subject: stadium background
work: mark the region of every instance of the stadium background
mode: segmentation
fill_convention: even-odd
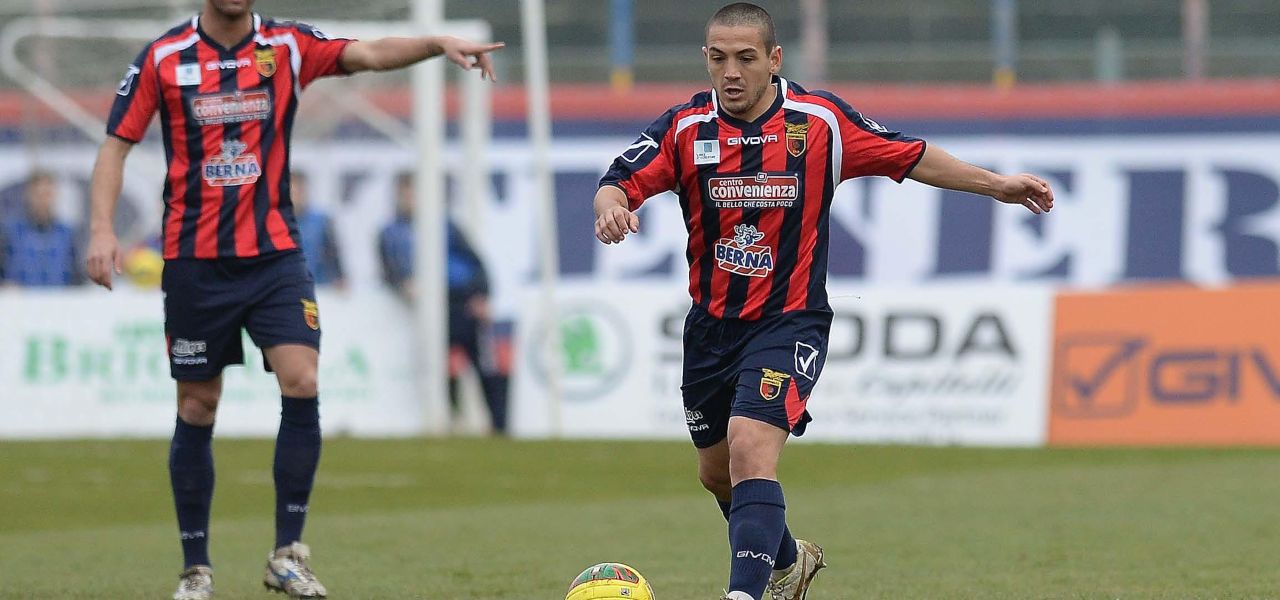
[[[886,523],[882,529],[831,530],[873,544],[907,541],[900,557],[886,557],[837,542],[858,568],[893,579],[863,588],[869,597],[1275,597],[1250,558],[1222,564],[1207,555],[1264,554],[1274,549],[1277,454],[1237,448],[1280,444],[1280,327],[1270,316],[1280,298],[1280,5],[1264,0],[1058,0],[970,2],[912,0],[899,2],[769,2],[785,52],[783,74],[809,87],[834,89],[868,116],[990,168],[1041,173],[1056,187],[1056,210],[1043,218],[911,183],[853,181],[839,189],[833,221],[830,286],[837,315],[828,367],[811,407],[818,419],[804,444],[790,460],[852,465],[838,473],[795,466],[796,498],[826,506],[810,525],[860,510]],[[331,452],[332,513],[347,505],[363,519],[316,531],[333,539],[361,527],[397,529],[384,514],[420,510],[427,519],[493,519],[514,530],[541,536],[489,498],[518,480],[533,512],[579,495],[588,507],[569,504],[564,522],[623,510],[641,524],[715,533],[667,516],[706,504],[683,462],[684,423],[678,401],[679,320],[685,308],[682,226],[675,202],[654,198],[641,213],[645,230],[619,247],[603,247],[591,237],[591,193],[608,162],[653,118],[707,84],[698,49],[705,17],[720,4],[643,0],[632,5],[632,53],[610,45],[618,1],[562,0],[547,3],[559,261],[558,348],[546,348],[537,292],[537,203],[529,144],[518,2],[445,2],[448,19],[482,18],[503,41],[493,99],[492,187],[477,219],[464,219],[492,274],[518,438],[669,439],[639,444],[573,442],[387,441],[431,430],[414,382],[413,312],[381,286],[375,251],[377,229],[391,217],[393,176],[414,164],[413,150],[383,136],[333,101],[353,94],[408,124],[413,96],[404,73],[324,81],[304,96],[294,146],[294,167],[310,174],[312,203],[334,216],[350,281],[347,289],[320,292],[326,339],[322,383]],[[0,496],[16,517],[0,530],[5,547],[40,547],[51,530],[84,541],[108,526],[69,499],[84,485],[112,487],[116,472],[146,471],[141,462],[84,470],[78,457],[159,449],[172,424],[172,393],[162,348],[159,294],[155,290],[40,289],[0,286],[0,439],[67,438],[67,442],[0,442]],[[57,176],[61,218],[82,225],[94,144],[7,76],[0,74],[0,218],[21,218],[22,183],[32,168],[49,169]],[[101,118],[137,41],[31,39],[15,55]],[[279,395],[252,362],[229,371],[220,434],[253,438],[273,435]],[[195,2],[11,0],[0,6],[0,28],[31,16],[183,20]],[[466,549],[431,570],[446,581],[431,589],[393,573],[365,595],[436,592],[435,597],[522,597],[514,585],[495,591],[466,580],[485,551]],[[405,20],[411,13],[403,0],[365,0],[356,16],[346,1],[258,2],[258,12],[309,20]],[[133,173],[117,221],[123,243],[145,243],[158,221],[158,176]],[[685,597],[676,584],[715,584],[719,570],[700,580],[660,541],[641,541],[634,550],[662,597]],[[537,588],[553,591],[608,544],[583,544],[560,532],[543,541],[576,548],[535,565]],[[270,487],[250,465],[264,443],[248,439],[220,445],[219,468],[244,469],[228,486],[260,494]],[[0,575],[0,597],[67,597],[65,588],[41,587],[33,565],[11,555]],[[650,506],[581,482],[634,460],[635,485],[663,498]],[[505,465],[450,496],[435,492],[433,468],[450,460],[469,470]],[[929,530],[953,540],[977,531],[972,553],[1011,564],[975,581],[965,575],[989,564],[932,547]],[[171,544],[163,501],[151,514],[124,515],[163,556]],[[545,375],[553,352],[563,368],[563,399],[551,401]],[[473,401],[453,433],[484,433],[482,409]],[[451,94],[447,164],[457,173],[457,100]],[[413,533],[465,540],[475,531],[458,526]],[[1054,451],[960,449],[953,446],[1072,447]],[[1168,550],[1191,542],[1206,548],[1203,560]],[[222,505],[244,529],[254,522],[231,500]],[[1029,533],[974,513],[1008,514]],[[1001,11],[1012,9],[1013,37],[1002,39]],[[1223,450],[1147,450],[1151,447],[1228,446]],[[434,457],[419,465],[396,462],[405,453]],[[1111,547],[1092,559],[1079,558],[1097,543]],[[1082,450],[1074,447],[1119,445],[1142,450]],[[690,484],[673,491],[662,469]],[[159,457],[146,477],[163,484]],[[343,575],[361,579],[358,560]]]

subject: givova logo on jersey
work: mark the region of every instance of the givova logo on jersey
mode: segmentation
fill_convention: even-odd
[[[734,227],[735,238],[722,238],[715,246],[714,251],[718,267],[735,274],[751,277],[766,277],[774,268],[774,258],[770,247],[756,244],[766,236],[754,226],[740,223]]]
[[[205,161],[202,166],[204,180],[209,186],[219,187],[243,185],[256,182],[261,174],[261,167],[255,154],[243,152],[248,148],[246,144],[237,140],[227,140],[223,142],[221,154]]]

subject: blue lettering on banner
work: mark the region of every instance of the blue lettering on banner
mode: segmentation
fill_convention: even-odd
[[[1236,277],[1280,276],[1280,249],[1274,240],[1252,233],[1257,227],[1251,225],[1254,218],[1274,210],[1280,202],[1280,185],[1274,180],[1259,173],[1234,170],[1221,170],[1226,186],[1226,214],[1219,227],[1224,244],[1226,271]]]

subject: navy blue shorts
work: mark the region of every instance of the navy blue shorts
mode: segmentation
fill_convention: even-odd
[[[806,409],[808,398],[822,371],[833,313],[822,311],[795,311],[751,321],[715,318],[695,304],[685,320],[682,395],[691,438],[697,448],[707,448],[726,438],[730,416],[743,416],[774,425],[797,436],[801,435],[811,418]]]
[[[319,349],[320,339],[319,312],[315,301],[314,282],[299,251],[286,251],[253,258],[177,259],[165,261],[162,280],[164,294],[165,330],[172,378],[183,381],[205,381],[219,376],[225,366],[244,363],[241,329],[247,330],[256,347],[267,348],[282,344],[301,344]]]

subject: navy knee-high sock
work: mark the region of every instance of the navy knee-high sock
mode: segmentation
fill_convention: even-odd
[[[776,562],[776,556],[785,528],[785,504],[781,486],[777,481],[761,479],[749,479],[734,485],[729,521],[729,532],[731,551],[731,568],[729,591],[744,592],[757,599],[761,598]]]
[[[184,569],[196,565],[211,565],[208,553],[208,528],[213,490],[215,481],[211,439],[213,426],[196,426],[186,423],[179,416],[176,420],[175,429],[170,448],[169,463],[170,476],[184,558]]]
[[[780,570],[786,569],[794,565],[797,558],[797,550],[795,541],[788,527],[784,524],[783,534],[779,548],[775,556],[775,561],[774,570]],[[717,503],[726,521],[730,519],[731,502],[722,501],[717,498]]]
[[[275,449],[273,472],[276,490],[276,549],[300,540],[309,506],[309,499],[321,451],[321,439],[317,398],[296,398],[284,396],[282,402],[281,421]]]

